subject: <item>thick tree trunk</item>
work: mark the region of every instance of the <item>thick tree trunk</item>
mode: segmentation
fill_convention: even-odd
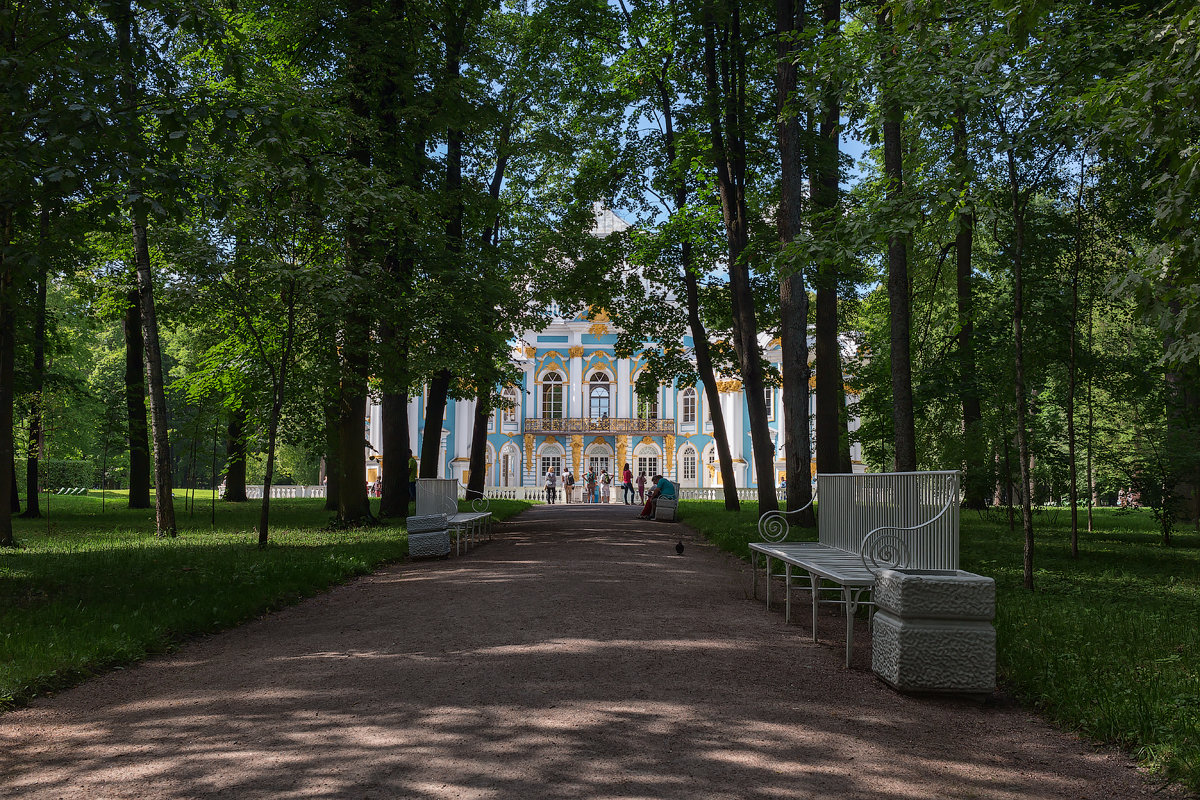
[[[893,433],[895,449],[895,471],[900,472],[915,471],[917,466],[911,371],[910,338],[910,295],[907,260],[907,234],[901,231],[890,234],[888,250],[888,288],[890,319],[890,359],[893,402]],[[902,109],[891,77],[883,77],[880,82],[880,100],[883,116],[884,167],[888,204],[892,214],[898,216],[903,195]],[[892,9],[886,5],[880,8],[877,20],[884,44],[881,56],[881,71],[888,75],[899,75],[899,57],[890,41],[893,30]],[[892,227],[896,228],[896,220],[892,219]]]
[[[447,404],[448,392],[452,376],[449,370],[441,369],[430,383],[425,406],[425,424],[420,452],[419,477],[424,478],[440,478],[443,467],[440,456],[443,422]]]
[[[150,508],[150,453],[145,394],[144,342],[140,309],[136,292],[131,292],[128,297],[123,329],[125,344],[125,388],[129,452],[129,485],[128,508]]]
[[[480,392],[476,400],[473,418],[473,427],[470,451],[469,472],[466,497],[470,499],[482,497],[486,481],[486,448],[488,427],[491,414],[490,401],[490,392],[485,389]]]
[[[340,388],[335,387],[326,390],[323,400],[326,500],[323,510],[337,512],[339,507],[340,463],[340,442],[338,400]],[[329,336],[330,363],[338,366],[339,360],[336,344],[336,337]]]
[[[807,506],[811,499],[811,452],[809,432],[809,379],[807,333],[808,297],[802,273],[787,264],[785,259],[780,280],[780,333],[785,471],[787,485],[786,502],[789,512]],[[800,42],[786,38],[806,25],[803,3],[796,0],[776,0],[777,42],[777,109],[781,118],[778,131],[781,159],[781,201],[777,218],[778,235],[783,253],[802,231],[804,180],[799,124],[795,110],[786,105],[796,89],[796,71],[794,59],[800,49]],[[798,520],[802,525],[811,527],[816,521],[810,507]]]
[[[744,127],[742,102],[747,80],[747,62],[742,39],[739,0],[735,0],[719,37],[715,17],[710,6],[705,9],[705,70],[710,134],[727,242],[728,268],[732,301],[734,341],[745,391],[744,395],[750,424],[760,515],[778,508],[774,474],[774,445],[769,434],[756,315],[748,265],[745,259],[748,242],[748,216],[745,193],[746,172]],[[729,83],[722,94],[718,75],[725,76]],[[721,69],[718,73],[718,38],[720,42]]]
[[[367,388],[369,357],[363,344],[363,336],[358,319],[348,326],[346,341],[354,341],[354,348],[343,347],[344,362],[338,406],[338,469],[337,487],[339,522],[350,525],[360,525],[373,521],[367,492],[364,424],[367,408]]]
[[[407,455],[411,448],[408,414],[409,393],[405,390],[400,392],[386,392],[382,395],[381,408],[381,443],[385,461],[382,470],[380,516],[398,518],[406,516],[409,502],[416,499],[409,496]]]
[[[837,315],[837,301],[836,286],[825,286],[825,281],[835,276],[824,275],[816,293],[816,308],[814,356],[816,407],[815,411],[816,419],[815,428],[817,472],[830,474],[839,472],[840,411],[838,399],[841,393],[842,376],[840,366]]]
[[[986,465],[987,457],[976,371],[973,322],[974,313],[972,276],[973,272],[973,237],[975,218],[969,193],[971,184],[967,148],[966,109],[961,105],[957,108],[953,126],[955,167],[958,174],[958,188],[963,205],[957,216],[955,251],[957,285],[959,388],[963,422],[965,474],[964,478],[965,506],[972,509],[984,509],[989,488]]]
[[[227,456],[225,475],[225,491],[223,499],[229,502],[247,502],[246,484],[247,468],[247,433],[248,413],[244,408],[240,407],[231,411],[227,428],[226,450]]]

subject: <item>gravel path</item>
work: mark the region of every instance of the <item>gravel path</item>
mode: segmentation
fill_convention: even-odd
[[[499,528],[497,539],[458,559],[397,565],[291,608],[0,717],[0,796],[27,798],[689,798],[1161,798],[1123,756],[1097,751],[1016,708],[954,700],[913,699],[893,693],[871,675],[865,637],[854,669],[845,671],[837,642],[811,643],[802,608],[791,627],[750,597],[747,568],[702,543],[684,527],[638,521],[628,506],[538,506]],[[836,638],[841,625],[831,616],[824,630]],[[688,549],[678,558],[672,546],[681,534]]]

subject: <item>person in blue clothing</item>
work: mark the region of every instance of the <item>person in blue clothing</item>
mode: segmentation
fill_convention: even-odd
[[[654,515],[655,507],[659,498],[673,499],[677,497],[675,485],[668,479],[660,475],[654,475],[652,479],[653,487],[650,491],[642,512],[638,517],[643,518],[649,518]]]

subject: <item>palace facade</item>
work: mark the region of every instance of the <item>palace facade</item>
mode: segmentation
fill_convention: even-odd
[[[542,486],[546,472],[570,467],[577,477],[589,467],[616,473],[627,462],[635,475],[661,473],[684,487],[712,487],[722,485],[710,412],[702,384],[662,384],[651,397],[637,394],[636,381],[643,366],[639,358],[618,358],[613,350],[618,336],[604,314],[594,317],[556,317],[545,330],[527,332],[511,355],[523,368],[519,385],[507,387],[501,393],[511,407],[499,410],[489,421],[486,486],[495,487]],[[717,381],[738,487],[757,487],[744,390],[740,380]],[[449,401],[442,423],[438,475],[467,483],[475,401]],[[764,392],[775,450],[773,464],[777,482],[784,478],[782,401],[779,387],[765,387]],[[368,421],[368,481],[375,481],[383,458],[379,404],[371,404]],[[418,454],[425,427],[425,396],[414,397],[409,406],[410,437]],[[766,345],[765,357],[778,367],[782,354],[776,341]],[[852,444],[851,456],[856,472],[863,471],[860,445]],[[810,395],[810,438],[816,400]],[[851,416],[848,427],[855,431],[859,421]],[[690,349],[693,341],[689,335],[681,344]]]

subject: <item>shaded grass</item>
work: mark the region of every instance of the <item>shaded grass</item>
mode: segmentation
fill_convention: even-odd
[[[1035,592],[1023,589],[1023,535],[1000,517],[964,512],[961,524],[961,567],[996,579],[998,666],[1002,681],[1016,696],[1062,725],[1100,742],[1121,745],[1145,766],[1200,792],[1200,534],[1176,533],[1176,546],[1164,549],[1150,512],[1101,509],[1095,513],[1095,532],[1080,531],[1080,558],[1074,561],[1069,554],[1069,516],[1065,513],[1043,512],[1035,522]],[[726,512],[718,501],[684,501],[683,518],[721,548],[748,559],[748,542],[757,541],[757,504],[744,502],[742,513]],[[816,540],[816,531],[793,528],[789,540]]]
[[[38,695],[70,686],[96,673],[169,649],[185,637],[221,630],[316,593],[407,555],[407,536],[402,524],[332,531],[321,499],[272,500],[271,542],[260,550],[253,528],[258,519],[259,501],[237,504],[218,503],[215,528],[207,506],[190,516],[177,501],[178,536],[172,540],[154,537],[154,511],[123,509],[124,498],[109,497],[103,514],[99,496],[53,498],[49,520],[13,520],[19,548],[0,548],[0,709],[16,706]],[[521,501],[492,501],[495,518],[506,519],[529,506]]]

